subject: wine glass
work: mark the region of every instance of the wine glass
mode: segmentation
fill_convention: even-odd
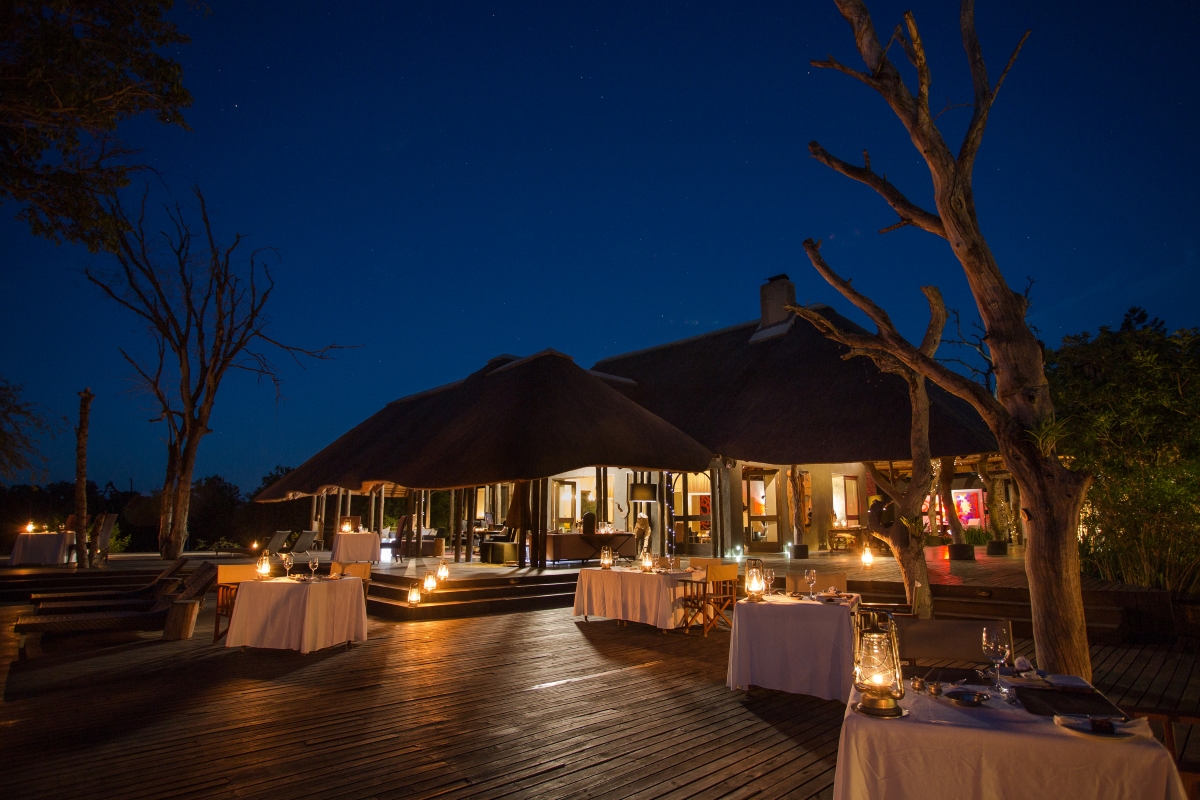
[[[773,589],[775,577],[773,569],[766,569],[764,572],[764,582],[766,590],[766,594],[769,595],[773,594]]]
[[[316,571],[319,565],[319,559],[316,553],[310,552],[308,553],[309,557],[309,562],[308,562],[312,575],[314,581],[316,576]]]
[[[294,565],[294,558],[293,553],[289,552],[282,555],[281,558],[282,562],[285,567],[285,571],[286,577],[290,578],[290,570]]]
[[[814,589],[816,582],[817,574],[815,569],[806,569],[804,572],[804,579],[810,589],[810,600],[815,600]]]
[[[993,663],[996,682],[993,688],[999,691],[1003,691],[999,683],[1000,677],[999,668],[1008,660],[1011,650],[1011,646],[1007,629],[1003,627],[992,626],[983,628],[982,635],[982,646],[983,654]]]

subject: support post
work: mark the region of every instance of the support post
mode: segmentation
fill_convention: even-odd
[[[451,540],[454,547],[454,560],[457,564],[461,559],[461,527],[459,518],[460,514],[460,507],[459,500],[461,495],[460,490],[455,489],[450,491],[448,526]]]
[[[311,496],[310,523],[314,529],[320,530],[316,527],[317,523],[317,495],[315,494]]]
[[[368,493],[369,504],[368,515],[368,524],[367,529],[373,531],[375,530],[375,497],[376,487],[372,487]]]
[[[468,490],[466,536],[466,562],[470,564],[473,560],[474,530],[476,523],[476,518],[478,515],[478,487],[472,487]]]

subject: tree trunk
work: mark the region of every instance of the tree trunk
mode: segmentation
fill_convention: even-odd
[[[802,524],[803,516],[803,497],[800,482],[800,474],[798,465],[791,465],[787,473],[787,490],[792,544],[803,544],[803,528]]]
[[[195,461],[200,437],[185,433],[185,439],[181,448],[177,484],[172,512],[172,521],[171,534],[162,558],[172,560],[178,558],[183,550],[188,534],[187,524]]]
[[[1003,503],[999,493],[996,480],[989,470],[987,454],[979,457],[977,469],[978,474],[985,493],[985,501],[988,517],[988,525],[993,541],[1005,541],[1005,535],[1000,520]]]
[[[167,558],[172,527],[172,520],[178,486],[179,445],[178,440],[172,432],[171,438],[168,443],[168,456],[163,485],[160,495],[160,520],[158,538],[158,549],[163,559]]]
[[[957,508],[953,498],[952,483],[955,476],[955,457],[943,457],[940,461],[940,471],[938,481],[938,492],[943,515],[950,527],[953,543],[958,544],[964,544],[964,532],[962,524],[957,512]]]
[[[76,480],[74,497],[76,518],[75,547],[78,568],[89,568],[91,563],[89,558],[87,542],[87,489],[86,480],[87,448],[90,408],[94,395],[88,387],[80,393],[79,424],[76,430],[77,436],[76,459]]]
[[[905,588],[907,602],[911,604],[915,616],[926,619],[932,617],[932,598],[924,552],[924,531],[919,529],[916,534],[910,533],[898,514],[897,519],[883,534],[900,568]]]

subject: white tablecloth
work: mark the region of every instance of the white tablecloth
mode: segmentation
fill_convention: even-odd
[[[335,533],[331,554],[331,560],[339,562],[350,562],[365,561],[376,562],[380,561],[381,542],[379,536],[371,531],[361,533]]]
[[[1054,725],[1052,717],[1039,717],[995,699],[982,708],[957,708],[947,700],[908,693],[900,704],[911,711],[907,718],[882,720],[864,717],[847,707],[839,745],[834,790],[834,800],[964,800],[1002,798],[1073,800],[1117,799],[1138,800],[1184,800],[1185,796],[1176,768],[1165,748],[1155,741],[1145,720],[1132,728],[1140,734],[1129,740],[1109,740],[1076,734]],[[851,693],[850,704],[861,699],[857,690]]]
[[[790,598],[782,595],[770,595],[761,603],[742,600],[735,604],[727,673],[727,686],[732,689],[755,686],[834,700],[847,700],[853,685],[853,666],[854,644],[851,606]]]
[[[681,580],[692,579],[692,573],[644,573],[637,570],[585,568],[579,571],[573,612],[575,616],[593,616],[645,623],[663,629],[671,629],[681,625],[683,618]]]
[[[365,641],[367,637],[367,618],[362,581],[357,577],[315,582],[302,582],[281,578],[264,581],[253,580],[240,582],[227,635],[227,647],[245,646],[280,649],[291,649],[306,653],[349,641]]]
[[[32,564],[59,564],[68,562],[70,544],[74,542],[74,532],[52,533],[20,533],[15,542],[9,560],[9,565]]]

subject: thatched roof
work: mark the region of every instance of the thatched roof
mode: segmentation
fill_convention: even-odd
[[[676,428],[652,414],[558,352],[547,350],[528,357],[501,356],[461,381],[394,401],[265,490],[257,499],[262,502],[283,500],[336,487],[361,490],[380,481],[419,489],[443,489],[540,478],[588,466],[617,466],[650,470],[707,470],[713,453]]]
[[[903,379],[882,372],[867,358],[842,359],[846,348],[825,338],[810,324],[791,315],[786,322],[760,332],[756,321],[688,339],[601,360],[592,371],[622,377],[613,386],[723,457],[770,464],[836,463],[868,460],[909,459],[910,403]],[[930,441],[933,456],[967,455],[997,450],[995,439],[973,408],[962,400],[927,382],[931,404]],[[845,328],[863,330],[825,306],[813,307]]]

